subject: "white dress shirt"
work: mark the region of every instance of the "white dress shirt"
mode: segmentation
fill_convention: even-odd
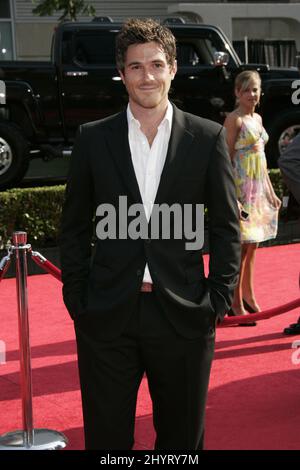
[[[147,219],[149,221],[155,199],[167,153],[171,133],[173,113],[173,108],[170,102],[168,102],[168,107],[165,115],[158,127],[157,133],[152,143],[151,148],[144,133],[142,132],[140,123],[132,114],[129,103],[127,108],[128,134],[130,148],[133,165]],[[149,270],[147,263],[146,265],[143,278],[143,282],[152,282]]]

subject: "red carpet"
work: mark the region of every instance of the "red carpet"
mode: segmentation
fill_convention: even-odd
[[[207,408],[206,431],[206,449],[300,449],[300,409],[299,405],[300,387],[300,350],[292,349],[292,342],[298,340],[300,345],[300,336],[289,337],[282,335],[283,328],[298,319],[300,312],[295,310],[268,320],[260,321],[256,327],[231,327],[217,330],[216,354],[213,367]],[[76,349],[72,324],[62,303],[61,284],[49,275],[30,276],[28,280],[32,355],[34,423],[36,428],[47,428],[64,432],[70,440],[69,449],[83,449],[83,441],[81,408],[76,359]],[[19,383],[18,333],[15,279],[6,279],[0,283],[0,339],[6,343],[6,364],[0,364],[0,434],[22,428],[22,420]],[[258,249],[257,256],[256,281],[257,296],[262,309],[274,307],[299,297],[298,281],[300,262],[300,244]],[[153,449],[154,433],[152,425],[151,406],[145,378],[139,392],[136,426],[136,449]],[[299,364],[291,362],[293,353]]]

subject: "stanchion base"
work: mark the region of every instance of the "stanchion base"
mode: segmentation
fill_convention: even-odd
[[[24,442],[24,431],[16,431],[5,434],[0,437],[0,451],[3,450],[57,450],[62,449],[67,446],[68,440],[65,435],[56,431],[45,429],[34,429],[34,444],[31,446],[26,446]]]

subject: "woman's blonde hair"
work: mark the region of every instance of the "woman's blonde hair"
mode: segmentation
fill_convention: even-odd
[[[235,79],[235,88],[239,91],[245,91],[249,85],[252,81],[257,80],[261,87],[261,78],[258,72],[256,71],[251,70],[247,70],[238,74]]]

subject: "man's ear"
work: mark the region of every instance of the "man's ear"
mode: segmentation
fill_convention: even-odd
[[[125,78],[124,73],[120,70],[118,68],[118,72],[124,85],[125,85]]]
[[[171,68],[172,80],[173,80],[177,72],[177,60],[174,60],[174,62],[172,66],[171,64]]]

